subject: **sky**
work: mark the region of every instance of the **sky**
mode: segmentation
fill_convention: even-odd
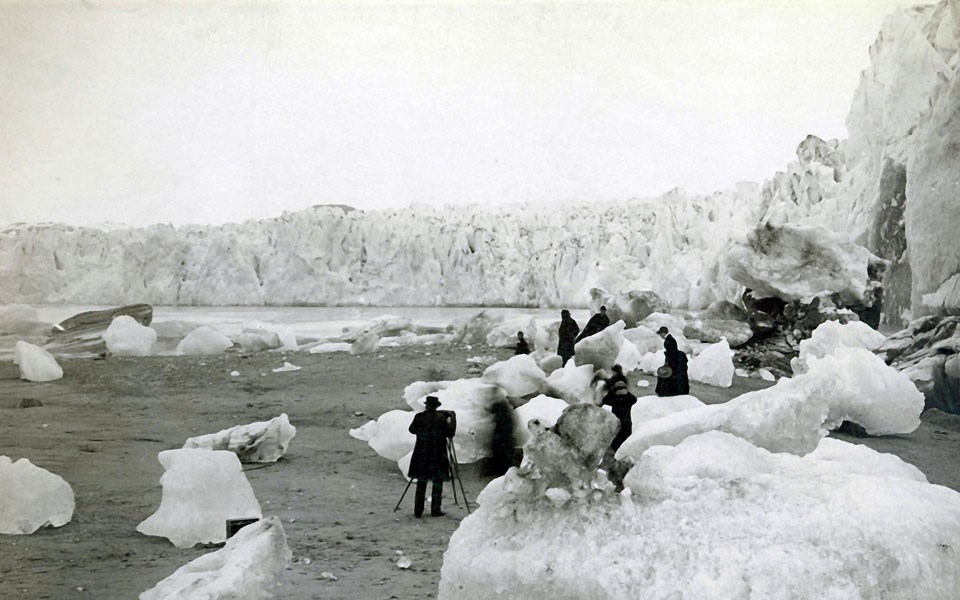
[[[346,204],[364,210],[427,204],[558,202],[654,197],[676,187],[700,194],[728,188],[739,181],[763,181],[795,159],[796,145],[810,132],[826,139],[846,137],[845,118],[883,17],[913,0],[637,0],[630,2],[432,2],[81,0],[57,2],[0,0],[0,224],[23,222],[169,224],[213,224],[267,218],[319,204]]]

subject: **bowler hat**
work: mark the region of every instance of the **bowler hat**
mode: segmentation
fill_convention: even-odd
[[[663,326],[662,326],[658,329],[657,333],[660,334],[669,334],[669,331],[667,327]]]
[[[425,400],[425,406],[428,408],[434,407],[433,408],[439,407],[441,403],[437,397],[433,396],[427,396]]]

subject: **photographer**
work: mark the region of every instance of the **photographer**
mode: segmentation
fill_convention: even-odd
[[[450,480],[450,466],[448,458],[447,442],[456,432],[456,414],[451,411],[437,411],[440,403],[437,397],[428,396],[425,401],[425,410],[415,416],[409,428],[410,433],[416,434],[416,441],[408,472],[408,477],[417,481],[414,514],[418,519],[423,515],[427,481],[432,480],[431,516],[441,516],[442,489],[444,480]]]

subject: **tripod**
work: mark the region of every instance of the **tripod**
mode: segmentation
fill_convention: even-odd
[[[446,446],[449,468],[449,473],[454,496],[455,505],[459,506],[457,495],[457,483],[459,483],[461,495],[463,496],[464,504],[468,514],[470,514],[469,504],[463,484],[459,473],[455,447],[451,438],[446,439]],[[414,479],[410,478],[394,510],[395,513],[399,508]]]

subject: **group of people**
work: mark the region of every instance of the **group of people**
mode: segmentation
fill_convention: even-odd
[[[456,433],[456,416],[454,412],[438,410],[441,401],[434,396],[427,396],[424,411],[416,414],[408,430],[417,437],[407,476],[417,482],[414,513],[418,519],[424,513],[427,482],[432,482],[431,499],[431,514],[436,517],[443,514],[441,509],[443,482],[452,480],[452,466],[450,462],[450,441]],[[672,396],[688,394],[687,358],[666,326],[660,328],[657,332],[664,341],[665,364],[658,369],[656,391],[657,396]],[[616,451],[632,433],[631,408],[638,400],[629,390],[628,380],[620,365],[613,365],[611,376],[604,380],[605,389],[601,404],[609,405],[620,422],[620,429],[610,445]],[[494,425],[491,446],[493,456],[485,474],[496,476],[503,474],[513,463],[513,419],[510,404],[504,401],[494,403],[490,410]],[[574,356],[576,343],[605,329],[610,323],[605,306],[601,306],[599,312],[592,316],[582,331],[567,309],[562,310],[557,353],[561,356],[564,366]],[[515,354],[530,354],[530,348],[522,332],[518,332]]]

